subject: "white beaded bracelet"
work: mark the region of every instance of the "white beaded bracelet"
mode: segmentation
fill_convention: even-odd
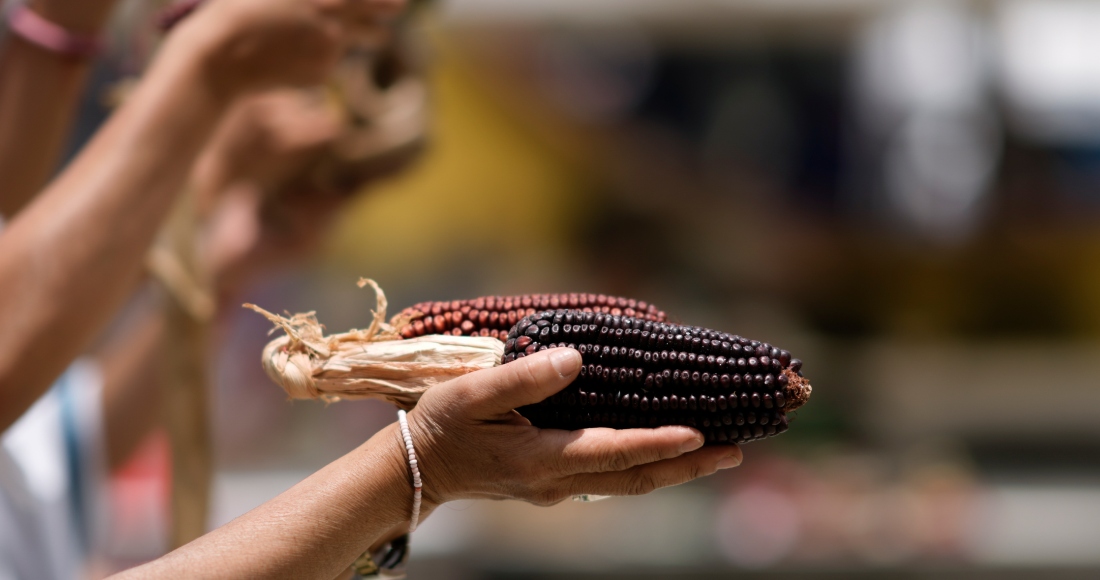
[[[413,480],[414,493],[411,520],[409,529],[409,533],[415,531],[418,523],[422,494],[422,483],[417,460],[407,419],[407,413],[403,410],[398,410],[398,418],[402,435],[408,455],[409,465]]]

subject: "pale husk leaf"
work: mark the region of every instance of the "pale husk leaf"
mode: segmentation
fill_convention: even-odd
[[[361,279],[359,286],[371,285],[378,296],[371,326],[366,330],[357,330],[326,336],[313,311],[285,317],[277,315],[251,304],[244,305],[264,315],[287,334],[270,342],[263,351],[262,362],[267,375],[283,388],[291,398],[304,399],[320,398],[328,400],[374,398],[386,400],[406,409],[412,408],[424,391],[436,384],[478,370],[497,366],[503,356],[504,344],[495,338],[445,335],[432,335],[404,340],[385,319],[387,303],[383,292],[372,280]]]

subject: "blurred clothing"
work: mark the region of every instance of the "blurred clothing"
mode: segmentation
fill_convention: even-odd
[[[93,553],[95,539],[105,537],[100,531],[105,520],[103,496],[107,474],[102,423],[102,378],[96,364],[86,360],[75,362],[49,391],[0,437],[0,580],[55,580],[85,578],[88,554]]]

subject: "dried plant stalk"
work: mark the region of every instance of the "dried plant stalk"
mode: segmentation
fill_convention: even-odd
[[[167,350],[162,372],[165,393],[163,409],[170,443],[172,466],[170,547],[175,548],[185,544],[205,533],[210,504],[213,464],[210,441],[208,407],[208,383],[206,373],[206,357],[210,321],[214,308],[210,278],[196,258],[195,243],[199,220],[193,197],[184,192],[162,231],[158,243],[147,255],[146,266],[174,300],[167,300],[163,306],[167,333],[174,346]]]
[[[358,286],[371,286],[376,293],[377,305],[370,328],[326,336],[313,311],[285,317],[277,315],[251,304],[244,305],[265,316],[287,334],[272,341],[265,347],[262,357],[264,368],[270,378],[282,387],[291,398],[321,398],[327,400],[374,398],[388,401],[402,408],[411,409],[424,391],[434,385],[464,374],[500,364],[504,350],[504,343],[492,337],[433,335],[404,340],[394,327],[403,324],[400,316],[389,323],[385,322],[387,302],[383,291],[373,280],[361,279]]]

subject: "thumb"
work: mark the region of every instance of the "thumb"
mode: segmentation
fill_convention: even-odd
[[[494,417],[508,413],[516,408],[542,401],[569,385],[578,374],[581,364],[581,356],[575,349],[557,348],[536,353],[500,366],[466,375],[455,380],[456,395],[467,404],[475,415],[480,418]]]

